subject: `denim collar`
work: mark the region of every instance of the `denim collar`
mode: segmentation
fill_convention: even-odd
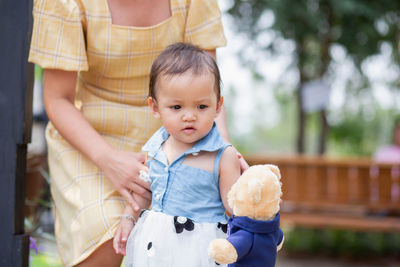
[[[223,140],[219,133],[215,121],[212,128],[208,134],[204,137],[195,143],[192,147],[185,151],[182,155],[177,158],[180,158],[188,154],[197,153],[201,151],[210,151],[208,152],[216,151],[222,148],[227,145]],[[163,125],[147,142],[142,148],[142,151],[148,152],[148,156],[153,157],[151,158],[157,159],[157,155],[160,150],[163,143],[169,138],[169,134]]]

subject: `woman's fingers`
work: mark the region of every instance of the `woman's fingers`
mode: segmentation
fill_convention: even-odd
[[[143,164],[140,168],[140,169],[137,174],[137,177],[136,177],[134,182],[140,186],[148,190],[150,190],[150,179],[148,175],[148,167],[144,165]]]
[[[150,183],[145,181],[140,178],[138,178],[133,181],[131,182],[142,188],[146,191],[150,190]]]
[[[236,151],[238,159],[239,159],[240,169],[241,173],[243,173],[247,168],[248,170],[249,166],[245,159],[243,157],[241,153],[237,151],[236,148],[234,148]]]
[[[145,164],[146,160],[146,155],[141,153],[135,153],[137,161],[143,164]]]
[[[144,154],[117,150],[114,150],[114,153],[110,157],[108,162],[103,164],[103,166],[99,166],[103,171],[106,177],[113,183],[115,187],[133,209],[137,211],[140,208],[137,202],[132,196],[132,192],[137,194],[148,200],[151,200],[150,183],[144,179],[139,178],[140,173],[148,172],[148,168],[145,164],[146,157]]]
[[[239,157],[240,168],[242,174],[247,168],[248,170],[249,166],[248,164],[242,156],[240,159]]]
[[[135,193],[139,195],[148,200],[151,200],[152,196],[150,191],[138,184],[134,182],[133,182],[129,184],[129,189]]]
[[[140,208],[138,204],[134,199],[132,195],[127,189],[123,189],[120,193],[125,199],[131,207],[132,209],[136,211],[140,210]]]

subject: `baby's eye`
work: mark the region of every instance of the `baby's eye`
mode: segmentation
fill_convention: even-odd
[[[199,105],[198,106],[199,109],[204,109],[208,108],[208,106],[203,104]]]
[[[178,110],[182,107],[179,105],[174,105],[169,108],[176,110]]]

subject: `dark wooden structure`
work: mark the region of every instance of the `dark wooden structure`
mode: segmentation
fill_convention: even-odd
[[[400,232],[400,165],[384,164],[379,164],[369,159],[333,159],[322,157],[309,157],[303,156],[279,157],[260,155],[248,155],[246,158],[250,165],[271,163],[279,166],[282,176],[282,191],[281,220],[282,224],[318,228],[325,228],[329,227],[365,231]]]
[[[27,144],[30,140],[32,116],[31,112],[32,107],[33,66],[27,63],[32,22],[32,0],[0,0],[0,7],[0,115],[0,203],[1,207],[0,234],[1,239],[0,246],[0,266],[10,266],[15,267],[28,266],[29,246],[29,238],[24,232],[24,215],[25,181]]]

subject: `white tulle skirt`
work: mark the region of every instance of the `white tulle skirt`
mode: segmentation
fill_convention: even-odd
[[[218,238],[226,238],[226,222],[220,223],[197,223],[183,217],[172,216],[159,212],[149,211],[145,211],[140,217],[136,225],[131,232],[127,242],[125,263],[127,267],[188,267],[227,266],[216,264],[208,255],[208,246],[211,240]]]

